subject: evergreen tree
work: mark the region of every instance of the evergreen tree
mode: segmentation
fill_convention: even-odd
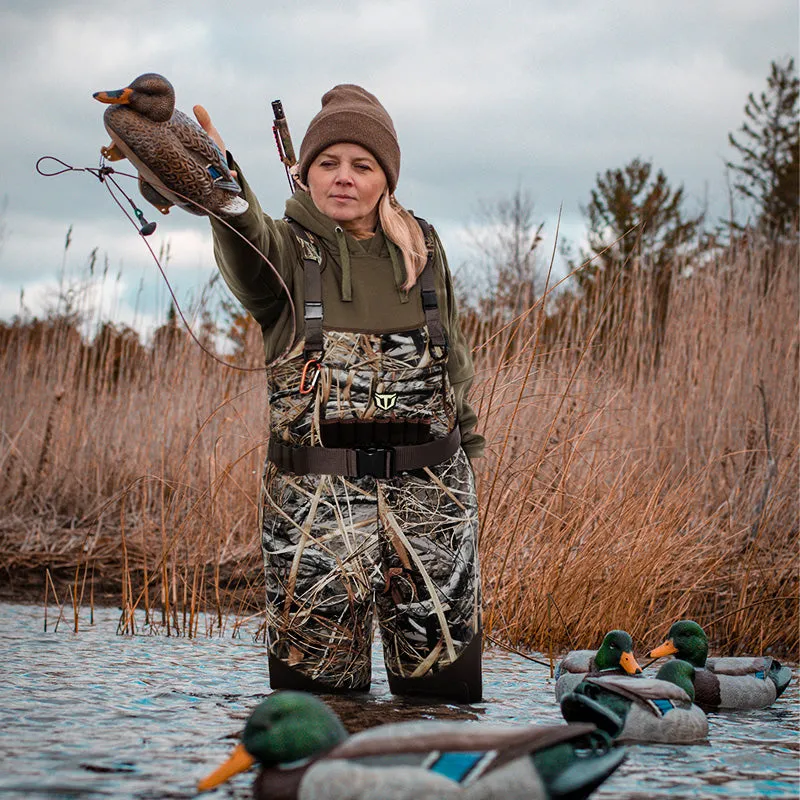
[[[800,127],[798,113],[798,95],[800,87],[793,57],[783,63],[772,62],[766,90],[761,92],[757,99],[751,91],[744,109],[746,118],[738,133],[738,138],[729,133],[729,143],[738,151],[740,163],[727,162],[727,166],[735,172],[734,191],[754,203],[758,227],[770,236],[785,236],[797,231],[799,196],[798,150],[800,146]]]
[[[589,223],[588,239],[589,251],[581,253],[583,263],[591,258],[591,262],[576,274],[587,301],[601,299],[607,308],[598,333],[598,342],[617,340],[624,350],[629,339],[624,326],[630,323],[630,313],[636,294],[644,299],[643,311],[649,321],[653,352],[652,363],[657,366],[666,325],[672,282],[677,270],[681,250],[697,233],[703,221],[703,215],[688,216],[683,212],[684,187],[673,189],[663,171],[659,170],[654,177],[652,164],[636,158],[624,167],[598,174],[589,205],[581,208]]]
[[[665,175],[660,169],[652,180],[652,164],[636,158],[621,169],[608,170],[602,175],[598,174],[589,205],[581,208],[589,223],[588,239],[589,251],[582,253],[583,260],[592,259],[592,263],[578,275],[582,283],[592,280],[601,271],[610,277],[630,267],[634,256],[645,256],[649,265],[656,271],[670,268],[679,248],[694,237],[703,220],[703,214],[693,217],[685,217],[682,207],[684,196],[683,187],[672,189]]]

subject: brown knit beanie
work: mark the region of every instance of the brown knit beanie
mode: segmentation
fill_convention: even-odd
[[[391,118],[376,97],[358,85],[345,84],[335,86],[322,97],[322,109],[312,120],[300,147],[299,160],[299,173],[301,181],[307,184],[309,167],[320,152],[330,145],[344,142],[358,144],[371,152],[385,172],[390,192],[395,191],[400,167],[400,151],[395,130]]]

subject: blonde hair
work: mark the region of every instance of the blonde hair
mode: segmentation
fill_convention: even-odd
[[[378,204],[378,212],[381,226],[385,234],[402,252],[407,278],[402,288],[408,291],[415,285],[427,262],[427,246],[420,225],[409,211],[405,209],[387,189],[383,194]]]

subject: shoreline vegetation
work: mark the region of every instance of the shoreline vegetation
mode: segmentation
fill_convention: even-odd
[[[626,628],[641,649],[660,639],[675,619],[694,618],[706,627],[715,650],[728,654],[767,653],[798,661],[798,489],[798,244],[775,244],[749,238],[720,250],[683,254],[665,296],[643,263],[633,263],[620,280],[587,295],[553,292],[522,313],[461,311],[478,372],[471,396],[488,443],[486,456],[474,463],[479,484],[485,632],[493,640],[524,651],[554,652],[597,645],[608,628]],[[264,373],[234,371],[212,360],[177,326],[163,328],[150,347],[107,323],[88,344],[72,324],[54,320],[0,326],[0,373],[3,385],[0,435],[0,599],[64,606],[65,624],[83,625],[72,606],[116,603],[122,610],[120,631],[192,636],[222,634],[263,613],[263,582],[258,533],[258,485],[265,455]],[[255,369],[261,365],[260,333],[245,324],[237,364]]]

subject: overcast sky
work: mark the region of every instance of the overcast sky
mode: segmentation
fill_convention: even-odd
[[[715,217],[728,207],[724,161],[734,156],[726,136],[741,125],[748,92],[764,89],[771,61],[798,56],[798,0],[571,0],[365,0],[342,4],[318,0],[167,3],[142,0],[121,6],[95,0],[0,0],[0,66],[4,96],[0,167],[0,319],[19,313],[21,291],[27,311],[38,315],[54,298],[63,267],[68,282],[79,280],[94,247],[109,275],[90,290],[95,316],[146,328],[164,315],[168,299],[161,279],[140,239],[97,180],[79,172],[46,180],[33,170],[38,156],[52,154],[75,166],[97,166],[100,147],[109,142],[93,91],[121,88],[142,72],[161,72],[175,85],[178,107],[189,113],[196,102],[206,106],[268,213],[281,216],[288,188],[272,139],[270,100],[282,98],[297,148],[325,90],[338,83],[359,83],[377,95],[394,119],[403,155],[397,198],[438,227],[456,271],[470,256],[468,229],[475,225],[479,203],[510,196],[518,186],[532,194],[537,222],[545,221],[545,244],[551,248],[559,206],[563,205],[562,236],[578,243],[585,227],[581,211],[598,174],[641,156],[665,172],[673,186],[685,186],[688,212],[708,207]],[[198,294],[214,271],[207,221],[176,210],[165,218],[141,199],[144,215],[160,224],[151,241],[156,250],[170,243],[169,274],[183,302]],[[63,241],[70,225],[73,237],[65,258]],[[127,190],[139,198],[134,181],[125,181]]]

